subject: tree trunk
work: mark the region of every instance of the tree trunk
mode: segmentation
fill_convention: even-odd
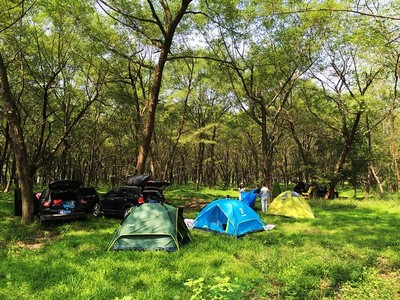
[[[211,143],[209,147],[210,148],[209,153],[208,167],[206,167],[207,177],[208,185],[211,189],[211,187],[216,185],[215,174],[215,143]],[[211,141],[215,142],[217,134],[217,127],[214,127],[213,129],[213,133],[211,139]]]
[[[199,190],[202,179],[203,168],[204,154],[204,150],[205,146],[203,142],[200,142],[198,145],[198,149],[197,166],[196,171],[195,188],[197,192]]]
[[[10,169],[10,173],[8,178],[5,183],[4,192],[4,193],[8,193],[10,191],[12,184],[15,179],[16,167],[15,163],[15,159],[13,159],[10,167],[7,167]]]
[[[2,56],[0,52],[0,95],[2,96],[4,104],[4,112],[10,128],[10,134],[15,157],[16,167],[22,198],[22,218],[21,223],[24,225],[30,224],[34,221],[33,204],[33,187],[32,176],[28,159],[27,151],[25,143],[19,114],[15,99],[11,91],[8,80],[7,69],[4,63]]]
[[[340,156],[335,166],[334,172],[333,173],[330,179],[329,188],[329,198],[332,199],[335,197],[335,191],[337,182],[338,183],[340,176],[340,174],[345,163],[348,154],[354,141],[356,132],[361,116],[362,112],[359,111],[357,114],[350,133],[346,133],[346,130],[343,130],[344,133],[345,143]]]
[[[146,108],[147,108],[147,118],[144,126],[141,145],[139,147],[139,152],[136,167],[135,174],[143,174],[145,170],[145,164],[147,159],[154,130],[155,124],[156,111],[159,99],[158,98],[161,86],[163,71],[168,56],[168,52],[162,49],[158,63],[156,67],[154,77],[152,83],[150,95]]]
[[[384,194],[384,190],[382,186],[382,184],[379,177],[376,172],[374,167],[371,162],[371,165],[369,167],[369,171],[372,175],[376,182],[379,190],[380,195],[383,196]]]
[[[267,123],[267,108],[262,105],[261,108],[261,113],[262,119],[261,123],[262,137],[262,171],[261,169],[262,178],[259,179],[265,181],[268,188],[272,191],[272,180],[271,176],[272,172],[272,159],[273,147],[272,142],[268,134]],[[262,182],[259,183],[262,184]]]
[[[141,109],[137,84],[140,83],[140,87],[142,91],[145,90],[142,79],[141,67],[138,68],[138,70],[132,70],[132,62],[130,59],[128,67],[130,82],[132,88],[134,105],[135,109],[134,136],[135,141],[141,140],[140,139],[140,131],[142,124],[142,118]],[[135,146],[134,157],[138,157],[139,150],[138,149],[137,143],[135,143]]]
[[[6,163],[7,159],[8,156],[9,158],[9,153],[10,151],[9,146],[11,142],[10,139],[11,139],[9,133],[9,126],[7,122],[4,134],[5,136],[5,143],[3,146],[2,152],[0,160],[0,185],[1,183],[5,184],[6,182],[6,177],[4,172],[3,174],[3,168]]]
[[[372,141],[371,132],[369,124],[370,124],[368,116],[366,118],[367,131],[366,131],[368,147],[368,169],[367,176],[366,197],[368,199],[370,191],[372,179],[373,178],[377,184],[379,191],[381,198],[384,194],[384,192],[380,178],[379,178],[372,162],[373,153],[372,152]]]
[[[160,50],[160,55],[154,73],[153,81],[152,81],[149,98],[146,105],[147,111],[147,118],[144,125],[141,144],[139,147],[139,151],[135,170],[134,174],[143,174],[145,170],[145,166],[149,151],[154,130],[156,113],[158,103],[159,99],[158,99],[161,87],[164,68],[169,54],[175,32],[178,25],[192,0],[182,0],[180,9],[172,20],[171,12],[167,9],[165,11],[167,22],[166,28],[160,28],[160,30],[164,31],[164,37],[165,39]]]
[[[396,142],[397,138],[397,133],[395,124],[396,116],[396,107],[398,83],[400,74],[399,68],[400,60],[400,55],[397,55],[396,63],[395,68],[395,72],[394,94],[390,106],[390,113],[389,117],[390,121],[390,148],[392,156],[393,167],[393,171],[396,179],[396,190],[400,192],[400,172],[398,164],[398,146]]]
[[[269,184],[270,182],[268,178],[268,158],[267,160],[268,152],[267,150],[268,146],[268,138],[266,120],[266,108],[262,105],[260,106],[261,110],[261,129],[262,135],[261,133],[262,155],[262,159],[261,157],[262,163],[262,170],[261,170],[263,178],[260,178],[261,182],[260,183],[260,187],[266,179],[268,188],[270,186]]]

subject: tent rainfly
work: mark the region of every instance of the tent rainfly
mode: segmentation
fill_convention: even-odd
[[[278,195],[271,203],[268,208],[267,214],[272,215],[277,215],[296,218],[315,218],[315,217],[309,204],[305,198],[296,192],[292,191],[285,191]]]
[[[188,229],[184,221],[182,209],[174,207],[170,205],[158,203],[146,203],[137,207],[133,207],[128,215],[123,221],[115,233],[108,250],[161,250],[172,251],[179,250],[180,246],[186,244],[192,240]]]
[[[252,232],[261,231],[265,230],[263,222],[259,216],[249,205],[242,201],[230,199],[217,199],[210,203],[201,210],[195,219],[193,228],[197,229],[213,231],[217,233],[226,234],[238,237],[245,235]]]
[[[255,205],[255,203],[257,195],[255,190],[253,190],[246,192],[242,192],[241,198],[241,202],[242,201],[246,203],[252,208],[254,209]]]

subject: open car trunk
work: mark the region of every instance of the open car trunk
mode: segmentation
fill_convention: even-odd
[[[128,177],[126,185],[131,186],[135,186],[139,187],[144,188],[144,185],[145,187],[147,181],[150,180],[151,176],[149,175],[134,175]]]
[[[135,175],[128,177],[126,185],[131,186],[136,186],[142,188],[143,191],[155,189],[156,190],[164,191],[163,190],[170,185],[170,183],[166,181],[160,180],[152,180],[150,175]]]
[[[147,181],[144,187],[144,191],[149,190],[155,189],[163,191],[166,187],[170,186],[170,183],[165,181],[160,181],[151,180]]]
[[[49,184],[49,189],[52,190],[68,190],[66,189],[77,190],[82,184],[82,182],[77,180],[59,180],[61,181],[56,181]]]

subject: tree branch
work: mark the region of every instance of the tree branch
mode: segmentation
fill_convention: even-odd
[[[11,27],[23,18],[34,5],[36,2],[37,1],[33,1],[32,3],[26,10],[22,11],[20,15],[8,25],[7,25],[3,28],[0,29],[0,33],[10,28]],[[8,9],[3,10],[5,11],[11,11],[16,8],[20,6],[23,7],[25,0],[22,0],[21,2],[12,7]],[[1,11],[1,15],[2,14],[5,12]]]
[[[370,13],[363,12],[355,10],[347,9],[324,8],[319,8],[313,9],[306,8],[308,9],[302,9],[295,11],[283,11],[275,13],[275,15],[286,14],[304,13],[315,12],[331,12],[346,13],[350,13],[368,17],[370,17],[382,19],[387,19],[391,20],[400,21],[400,17],[391,16],[381,15]]]

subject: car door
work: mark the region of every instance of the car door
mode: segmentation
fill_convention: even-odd
[[[99,202],[99,197],[95,188],[93,187],[83,187],[85,188],[80,188],[78,189],[78,193],[79,199],[85,200],[84,201],[84,207],[86,212],[92,212],[95,204]]]
[[[119,192],[119,196],[117,197],[116,206],[116,212],[114,212],[118,215],[123,215],[125,210],[127,206],[131,206],[129,205],[130,201],[130,196],[129,191],[123,188],[121,188]]]
[[[120,189],[116,189],[110,191],[104,195],[102,200],[101,203],[101,208],[105,215],[106,214],[118,214],[119,209],[120,211],[121,204],[123,201],[123,196]]]

